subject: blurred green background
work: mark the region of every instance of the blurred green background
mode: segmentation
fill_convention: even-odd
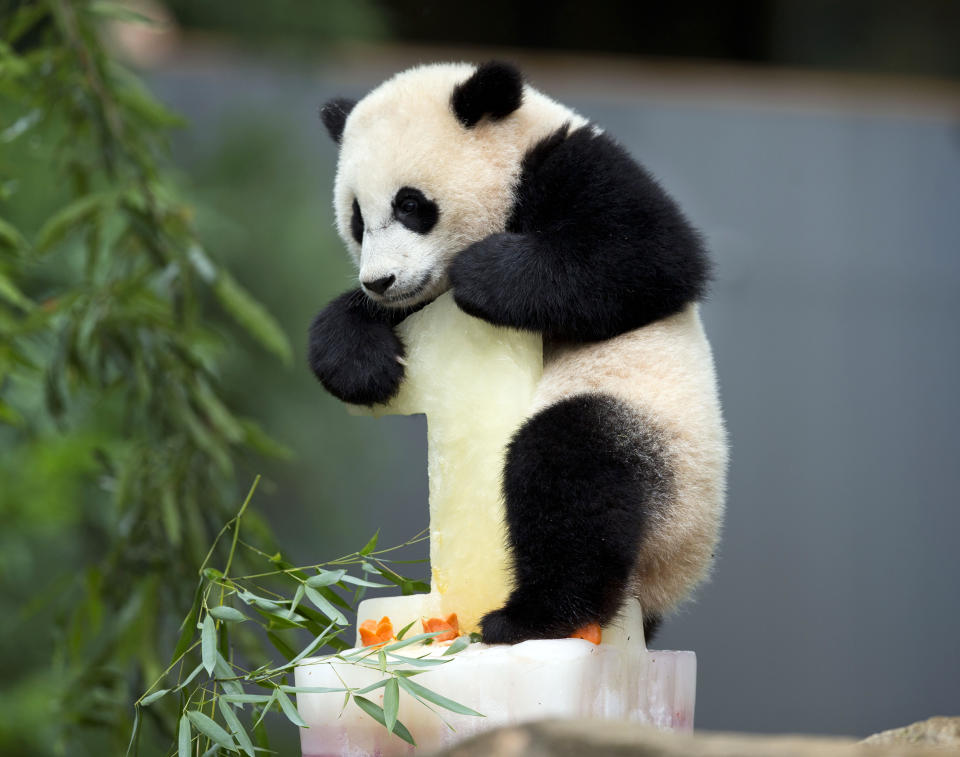
[[[708,234],[721,273],[705,318],[716,348],[734,446],[729,533],[715,583],[700,606],[666,627],[661,645],[697,649],[702,656],[698,722],[706,727],[862,734],[947,710],[960,700],[956,595],[957,563],[935,533],[957,520],[943,511],[955,504],[955,471],[957,403],[942,384],[958,361],[954,346],[916,340],[934,322],[956,324],[956,201],[960,4],[948,2],[754,0],[741,3],[551,3],[548,7],[498,0],[471,7],[441,2],[177,0],[123,4],[162,22],[150,29],[114,24],[103,31],[111,55],[135,69],[159,99],[187,118],[172,134],[170,170],[205,249],[272,313],[294,350],[287,366],[201,293],[200,322],[216,336],[217,392],[238,415],[254,419],[292,455],[264,456],[251,449],[232,449],[234,465],[195,535],[202,542],[234,510],[256,472],[265,476],[253,506],[264,518],[261,535],[298,565],[356,550],[379,527],[383,545],[401,542],[426,526],[425,422],[422,418],[357,419],[319,389],[303,362],[306,326],[324,303],[353,284],[354,272],[334,231],[329,199],[337,153],[316,120],[316,107],[334,95],[360,96],[391,72],[423,60],[506,58],[519,60],[535,84],[604,124],[654,170]],[[61,652],[73,625],[103,622],[69,614],[70,593],[88,591],[119,527],[97,451],[124,448],[122,405],[80,397],[60,422],[43,411],[43,388],[8,379],[2,395],[28,419],[24,426],[0,425],[0,584],[8,610],[1,622],[3,684],[0,752],[33,755],[114,753],[117,741],[93,718],[63,734],[51,726],[63,713],[51,693],[71,671]],[[26,134],[0,143],[0,215],[31,239],[70,194],[39,144],[59,127],[47,124],[43,134]],[[122,719],[144,681],[130,670],[137,651],[120,649],[107,665],[119,684],[97,689],[103,711]],[[81,275],[79,262],[61,258],[32,267],[25,292],[39,296]],[[844,469],[805,477],[786,461],[816,459],[816,439],[834,434],[844,443],[828,457]],[[917,460],[907,468],[869,423],[882,412]],[[793,308],[786,330],[763,332],[756,316]],[[296,733],[278,719],[274,741],[281,754],[296,754]],[[870,571],[891,553],[909,556],[897,577]],[[160,619],[157,646],[170,649],[179,616]],[[837,431],[829,420],[863,396],[862,412]],[[820,401],[777,415],[812,385]],[[3,99],[0,133],[25,115]],[[888,342],[864,347],[862,334],[880,322]],[[874,536],[858,506],[872,508],[887,537]],[[0,19],[39,4],[1,0]],[[799,428],[794,446],[772,461],[768,452]],[[793,491],[800,505],[772,517],[773,503],[789,501]],[[902,370],[872,358],[891,355],[917,368]],[[897,406],[926,386],[928,404]],[[805,374],[810,364],[834,365],[837,374]],[[911,313],[888,324],[892,300]],[[752,370],[761,354],[784,367]],[[868,390],[890,375],[890,396]],[[822,427],[804,427],[810,413],[824,412]],[[901,643],[924,649],[895,661]],[[806,625],[827,617],[830,634]],[[190,607],[183,593],[164,606]],[[746,673],[732,665],[756,654]],[[158,580],[148,568],[135,580]],[[884,185],[900,191],[873,198]]]

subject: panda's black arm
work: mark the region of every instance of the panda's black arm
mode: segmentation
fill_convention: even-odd
[[[319,380],[329,392],[343,401],[354,404],[369,405],[387,402],[398,392],[404,373],[402,360],[405,353],[404,346],[393,329],[408,313],[381,307],[372,301],[358,288],[336,298],[315,317],[309,331],[308,359],[310,367]]]
[[[565,127],[533,148],[524,160],[515,206],[505,232],[492,235],[460,252],[451,267],[450,276],[456,302],[466,312],[496,324],[537,331],[554,338],[588,341],[610,338],[672,314],[703,294],[709,277],[709,264],[699,236],[664,190],[614,141],[585,127],[569,133]]]

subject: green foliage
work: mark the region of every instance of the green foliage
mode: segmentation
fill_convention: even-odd
[[[390,567],[388,554],[428,538],[423,532],[399,547],[376,550],[374,540],[361,550],[326,563],[295,567],[286,563],[278,552],[272,556],[239,538],[242,521],[256,487],[256,481],[238,513],[221,530],[200,567],[200,579],[193,606],[184,621],[182,635],[169,665],[135,703],[136,715],[127,754],[135,754],[139,745],[143,708],[150,708],[155,717],[169,723],[170,742],[176,741],[178,755],[207,754],[209,749],[254,755],[254,736],[268,711],[280,712],[293,726],[308,727],[289,694],[303,693],[342,694],[344,709],[352,703],[404,741],[415,745],[414,737],[398,717],[401,688],[422,704],[466,715],[482,715],[411,680],[429,667],[446,664],[471,642],[467,635],[454,642],[441,658],[409,657],[397,654],[397,650],[434,638],[438,633],[420,634],[381,647],[351,648],[340,638],[348,629],[347,619],[325,599],[319,613],[299,604],[304,594],[322,588],[335,603],[351,610],[369,585],[385,586],[351,574],[350,569],[369,575],[388,575],[403,579]],[[288,682],[296,664],[354,666],[382,673],[383,679],[363,687],[297,687]],[[231,572],[236,556],[245,552],[253,565],[258,561],[265,570],[236,578]],[[229,534],[230,547],[223,570],[209,566],[211,557]],[[306,631],[313,640],[297,654],[287,640],[296,628]],[[280,664],[262,652],[264,638],[269,639],[284,658]],[[384,688],[383,707],[362,695]],[[256,740],[259,747],[270,746],[262,736]],[[269,693],[250,693],[248,686]],[[322,654],[326,646],[340,650]]]
[[[205,247],[194,226],[194,212],[169,172],[167,152],[168,133],[180,122],[104,51],[98,31],[103,18],[129,16],[122,4],[79,0],[36,0],[6,5],[0,20],[0,485],[2,591],[25,608],[0,621],[5,640],[17,647],[45,646],[10,663],[0,704],[16,707],[43,692],[59,697],[54,710],[0,725],[0,751],[7,753],[117,753],[127,741],[132,694],[163,669],[163,652],[179,634],[170,622],[196,593],[196,569],[235,496],[234,467],[250,451],[283,450],[252,421],[235,413],[219,378],[230,341],[211,324],[224,313],[283,367],[292,351],[282,328]],[[245,623],[230,614],[216,618],[201,601],[179,636],[189,644],[198,617],[216,624],[218,644],[228,626]],[[206,721],[188,720],[185,726],[150,717],[150,728],[162,733],[208,734]],[[246,526],[268,544],[272,540],[263,522],[249,512]],[[219,646],[204,661],[217,673]]]

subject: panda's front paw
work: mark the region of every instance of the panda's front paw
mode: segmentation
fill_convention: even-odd
[[[529,300],[529,287],[536,285],[526,271],[526,263],[529,241],[525,235],[499,232],[471,245],[456,256],[448,272],[455,301],[464,312],[497,325],[527,327],[524,309]]]
[[[398,393],[404,374],[404,346],[389,324],[370,318],[366,312],[358,309],[354,299],[338,298],[315,318],[310,328],[308,357],[310,366],[317,378],[329,392],[344,402],[362,405],[386,403]]]

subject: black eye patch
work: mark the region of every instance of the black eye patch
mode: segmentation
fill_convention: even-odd
[[[352,207],[351,228],[351,232],[353,237],[357,243],[362,245],[362,241],[364,232],[364,222],[358,201],[354,199]]]
[[[439,210],[437,204],[427,199],[420,190],[409,187],[403,187],[397,193],[393,201],[393,216],[408,229],[421,234],[428,234],[436,223],[439,216]]]

